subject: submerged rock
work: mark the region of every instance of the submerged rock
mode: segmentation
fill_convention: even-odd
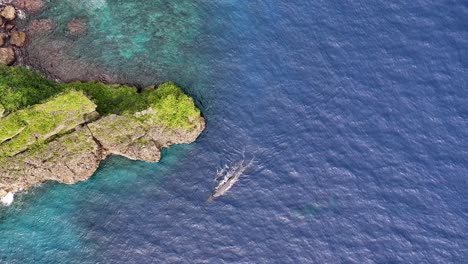
[[[22,9],[30,13],[35,13],[39,11],[44,7],[44,3],[43,0],[13,0],[11,4],[20,9]]]
[[[24,63],[34,68],[39,69],[47,74],[50,79],[59,79],[64,82],[83,81],[96,80],[106,82],[117,82],[123,79],[115,75],[104,68],[92,63],[77,59],[70,55],[72,52],[74,42],[70,39],[47,41],[46,45],[41,41],[34,42],[36,35],[34,35],[26,47],[27,54],[24,58]]]
[[[11,65],[15,60],[16,59],[14,51],[12,48],[8,47],[9,48],[0,48],[0,64],[7,65]]]
[[[67,33],[73,36],[81,36],[86,34],[87,32],[87,19],[83,18],[75,18],[68,22],[67,27]]]
[[[10,36],[10,44],[20,47],[22,47],[25,45],[26,39],[26,34],[25,32],[15,31],[17,32],[12,32]]]
[[[0,12],[0,16],[1,16],[7,20],[14,20],[16,17],[16,10],[13,6],[9,5],[8,5]]]
[[[46,34],[50,32],[51,32],[54,27],[54,22],[50,19],[40,19],[36,20],[33,20],[29,25],[27,28],[28,35],[35,36]]]

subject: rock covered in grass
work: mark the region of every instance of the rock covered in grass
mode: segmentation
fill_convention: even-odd
[[[8,95],[0,97],[1,109],[8,114],[0,118],[0,199],[10,200],[9,193],[15,193],[45,181],[51,180],[69,184],[88,179],[97,169],[101,161],[110,155],[120,155],[130,159],[156,162],[160,160],[162,148],[175,144],[191,143],[196,140],[205,127],[204,119],[191,98],[183,93],[181,89],[171,83],[160,85],[157,89],[138,93],[137,88],[120,85],[106,85],[98,82],[59,84],[45,79],[24,68],[0,66],[0,94]],[[23,98],[20,104],[15,98]]]
[[[71,91],[60,95],[42,104],[38,104],[28,108],[11,113],[7,117],[0,119],[0,152],[4,155],[14,156],[30,148],[37,143],[44,142],[62,133],[66,133],[72,130],[86,122],[84,116],[91,113],[96,110],[96,105],[85,96],[82,92]]]

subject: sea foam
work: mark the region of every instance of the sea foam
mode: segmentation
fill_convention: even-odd
[[[14,199],[14,194],[11,192],[9,192],[9,193],[0,199],[1,203],[5,206],[9,206],[13,203]]]

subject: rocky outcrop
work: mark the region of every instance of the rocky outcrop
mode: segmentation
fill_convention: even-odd
[[[3,9],[4,10],[0,11],[0,16],[7,20],[14,20],[16,17],[16,10],[14,6],[10,5],[6,5]]]
[[[81,92],[72,91],[52,99],[45,103],[32,106],[26,109],[14,112],[0,120],[0,153],[3,155],[14,156],[24,151],[29,149],[35,144],[44,142],[60,134],[68,132],[85,123],[86,121],[84,117],[92,113],[96,110],[96,105],[91,101]]]
[[[10,47],[6,48],[0,48],[0,64],[9,65],[11,65],[15,60],[15,55],[14,50]]]
[[[26,40],[26,36],[25,32],[12,32],[10,36],[10,44],[19,47],[23,47],[25,44]]]
[[[4,5],[0,4],[0,47],[5,47],[2,49],[0,49],[0,64],[6,65],[10,65],[17,61],[17,54],[21,54],[20,48],[24,47],[26,43],[26,33],[21,31],[17,31],[15,26],[15,22],[14,20],[18,17],[22,18],[21,14],[25,14],[21,10],[17,10],[13,5]]]
[[[188,128],[170,129],[160,124],[153,123],[149,120],[142,122],[137,118],[128,116],[110,115],[87,125],[90,131],[108,153],[119,155],[134,160],[141,160],[149,162],[156,162],[160,160],[160,150],[173,144],[177,144],[190,143],[196,140],[196,139],[204,128],[204,120],[201,116],[192,122],[192,126]],[[152,113],[151,110],[145,110],[146,113]],[[136,113],[135,116],[140,116],[140,113]]]
[[[9,115],[0,119],[0,202],[7,204],[15,193],[46,181],[52,180],[62,183],[71,184],[88,179],[97,169],[101,161],[110,155],[120,155],[135,160],[140,160],[148,162],[156,162],[160,160],[162,148],[175,144],[190,143],[196,140],[205,127],[205,120],[200,116],[191,119],[188,126],[176,129],[167,127],[164,123],[154,121],[151,117],[158,113],[151,108],[135,114],[117,115],[113,114],[101,117],[95,112],[96,106],[80,92],[72,91],[47,102]],[[37,121],[45,122],[41,117],[53,117],[53,123],[47,125],[47,130],[39,130],[40,126]],[[27,147],[17,147],[18,143],[27,144]],[[18,122],[22,117],[29,118]],[[71,102],[79,102],[76,106]],[[58,112],[58,107],[64,108]],[[34,142],[44,142],[39,145]]]

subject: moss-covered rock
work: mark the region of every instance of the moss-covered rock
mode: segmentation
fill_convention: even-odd
[[[85,96],[82,92],[71,91],[57,96],[45,103],[32,106],[32,107],[15,112],[0,120],[0,150],[1,156],[13,156],[28,149],[32,144],[41,144],[47,140],[57,135],[74,129],[85,122],[84,116],[95,111],[96,105]]]
[[[98,82],[62,84],[51,82],[24,68],[6,68],[0,66],[0,111],[4,111],[6,116],[0,115],[0,192],[5,193],[18,191],[47,180],[53,180],[65,183],[71,183],[89,178],[98,167],[101,160],[112,154],[124,156],[131,159],[153,162],[159,161],[161,148],[180,143],[192,143],[204,129],[204,120],[191,98],[183,93],[181,89],[171,83],[162,84],[158,89],[139,93],[136,88],[120,85],[106,85]]]
[[[120,115],[125,114],[133,114],[139,112],[143,112],[150,108],[153,110],[152,115],[141,115],[142,118],[149,118],[155,123],[164,123],[164,125],[173,129],[190,128],[200,115],[200,111],[196,107],[192,98],[187,95],[178,87],[170,82],[162,84],[155,90],[146,90],[140,93],[137,88],[124,85],[107,85],[103,83],[95,82],[89,82],[85,83],[79,82],[64,84],[55,83],[44,78],[38,74],[22,67],[9,67],[0,65],[0,102],[4,107],[5,111],[9,113],[20,110],[32,105],[41,103],[56,95],[70,90],[81,91],[97,105],[97,112],[103,116],[114,114]]]

